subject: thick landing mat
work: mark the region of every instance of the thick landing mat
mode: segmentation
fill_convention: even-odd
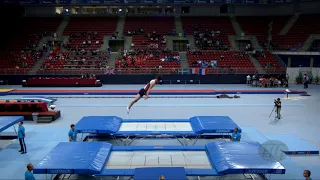
[[[24,117],[22,116],[0,116],[0,132],[1,132],[7,129],[17,123],[24,120]]]
[[[149,123],[154,123],[159,122],[166,123],[170,122],[177,123],[189,123],[192,128],[192,131],[180,131],[176,126],[176,129],[170,131],[170,128],[166,129],[166,127],[157,127],[147,128],[143,130],[137,130],[132,127],[132,129],[125,131],[119,131],[123,123],[128,127],[128,123],[132,123],[137,128],[139,123],[143,124],[145,125],[147,121],[144,119],[131,119],[122,120],[122,118],[115,116],[86,116],[79,120],[77,124],[76,123],[76,128],[79,133],[107,134],[113,134],[117,135],[130,134],[134,135],[139,134],[153,135],[158,134],[173,134],[177,135],[182,134],[188,134],[192,135],[196,134],[215,133],[232,133],[235,127],[237,127],[241,133],[241,128],[230,118],[227,116],[198,116],[183,120],[179,119],[178,120],[170,119],[154,119],[149,121]]]
[[[112,145],[107,143],[93,142],[89,143],[81,142],[62,142],[57,145],[34,169],[34,174],[99,174],[104,167],[105,162],[109,155]]]
[[[213,143],[206,144],[207,153],[211,161],[211,164],[215,167],[219,174],[285,174],[285,168],[278,162],[273,162],[262,157],[261,152],[262,145],[260,143],[250,142],[238,142],[236,143],[232,142],[226,143],[222,142],[217,142]],[[268,153],[266,150],[264,156]]]
[[[76,90],[16,90],[6,93],[9,95],[136,95],[138,92],[138,90],[78,90],[74,89]],[[281,90],[154,90],[149,94],[154,95],[209,95],[224,94],[222,93],[229,94],[285,94],[285,90]],[[306,93],[305,91],[295,90],[291,90],[290,94],[297,94]]]

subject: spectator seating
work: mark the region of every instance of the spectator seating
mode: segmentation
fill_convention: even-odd
[[[201,66],[198,62],[198,61],[205,62],[209,64],[210,64],[211,61],[217,61],[217,65],[216,69],[212,68],[210,68],[207,70],[211,73],[215,71],[219,72],[219,70],[224,69],[228,69],[228,70],[232,69],[233,72],[242,73],[240,72],[247,73],[253,73],[255,72],[255,68],[248,56],[245,56],[245,52],[240,52],[234,51],[236,52],[226,51],[200,51],[200,53],[188,52],[187,55],[188,59],[189,67],[201,67]],[[236,57],[233,55],[237,53],[244,54],[244,56],[242,57]]]
[[[84,51],[82,52],[55,52],[48,55],[45,59],[41,67],[40,71],[51,69],[99,69],[106,66],[107,63],[110,58],[109,54],[105,52],[98,52],[96,51],[92,52],[88,52]]]
[[[103,43],[103,37],[106,36],[111,36],[116,30],[117,24],[117,20],[119,19],[112,17],[74,17],[70,19],[68,24],[63,34],[67,36],[70,36],[69,40],[69,44],[74,48],[78,48],[85,42],[91,41],[90,45],[84,46],[83,48],[85,49],[96,50],[100,48],[102,43]]]
[[[8,48],[12,50],[19,50],[26,49],[26,47],[31,48],[33,48],[37,46],[42,37],[47,36],[52,36],[56,31],[60,24],[62,20],[63,19],[59,17],[49,18],[36,17],[38,18],[24,18],[19,21],[17,21],[18,27],[14,29],[16,29],[15,36],[12,36],[10,43],[9,41],[9,46]]]
[[[32,120],[32,114],[36,112],[39,114],[39,117],[51,117],[53,121],[57,119],[61,116],[60,111],[49,111],[45,102],[0,102],[0,116],[22,116],[26,117],[23,119],[28,120]]]
[[[154,31],[155,31],[159,34],[163,35],[167,35],[170,30],[175,29],[174,18],[172,17],[127,17],[124,26],[124,32],[131,31],[136,30],[134,29],[142,28],[144,31],[144,33],[151,33]]]
[[[194,35],[195,25],[201,25],[198,29],[199,33],[204,33],[207,28],[209,32],[214,31],[220,31],[220,35],[218,36],[214,36],[207,39],[209,40],[211,39],[214,44],[217,40],[222,42],[220,43],[230,47],[230,43],[228,37],[228,35],[233,35],[236,33],[235,32],[230,21],[229,17],[183,17],[181,18],[183,29],[186,30],[188,35]]]
[[[293,50],[299,48],[306,41],[310,34],[320,34],[320,24],[315,20],[320,18],[320,15],[300,15],[300,16],[297,20],[293,26],[285,36],[278,36],[274,38],[273,39],[273,43],[277,44],[279,45],[278,49],[281,50]]]
[[[128,31],[132,32],[133,39],[132,40],[133,43],[135,48],[142,49],[146,49],[151,44],[156,42],[154,42],[150,41],[150,38],[148,38],[147,34],[150,33],[152,37],[152,34],[159,36],[159,41],[162,41],[163,36],[168,34],[171,30],[175,28],[174,19],[173,17],[127,17],[125,22],[124,29],[124,34],[128,34]],[[158,42],[159,48],[163,48],[166,46],[160,42]],[[143,32],[142,32],[138,30],[143,29]],[[153,33],[154,30],[157,33]]]
[[[95,78],[81,78],[75,77],[69,78],[57,77],[55,78],[29,78],[24,86],[33,87],[98,87],[103,85]]]
[[[148,55],[142,54],[136,55],[133,57],[134,61],[134,63],[132,63],[132,58],[128,57],[127,57],[123,59],[120,58],[116,59],[116,67],[119,68],[152,68],[156,67],[169,68],[179,68],[180,66],[180,62],[175,60],[171,60],[165,61],[164,59],[167,55],[168,59],[170,57],[179,56],[179,53],[174,51],[173,51],[169,53],[161,53],[157,55],[152,56],[151,53],[146,54]]]
[[[40,58],[42,54],[40,51],[28,51],[22,52],[18,51],[14,51],[12,52],[1,52],[0,54],[1,58],[0,65],[0,73],[5,74],[27,74],[28,72]]]
[[[262,53],[264,54],[259,54],[257,58],[256,58],[261,65],[262,68],[265,68],[266,72],[271,73],[276,73],[278,70],[280,74],[281,73],[283,72],[284,68],[282,68],[280,64],[276,59],[270,52],[266,51]]]
[[[279,63],[271,53],[267,51],[263,52],[265,56],[264,57],[260,54],[257,58],[258,62],[262,65],[261,66],[265,68],[269,62],[271,66],[271,67],[276,68],[280,68],[280,64]]]
[[[251,17],[239,16],[241,17],[237,17],[237,21],[246,35],[253,35],[257,37],[257,38],[266,49],[267,41],[268,43],[269,25],[273,24],[272,25],[272,33],[271,33],[273,37],[272,40],[276,39],[281,31],[289,20],[291,16],[278,16],[258,17]]]

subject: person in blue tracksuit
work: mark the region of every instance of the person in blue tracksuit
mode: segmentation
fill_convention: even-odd
[[[70,125],[71,128],[68,134],[69,138],[69,141],[72,142],[76,142],[77,140],[77,133],[75,129],[75,125],[73,124]]]
[[[27,171],[25,173],[25,180],[35,180],[35,178],[32,171],[33,171],[34,168],[32,164],[28,164],[27,167]]]
[[[310,170],[304,170],[303,177],[304,175],[305,180],[313,180],[311,178],[311,174]]]
[[[238,132],[238,128],[234,128],[234,132],[232,134],[232,138],[231,136],[232,139],[230,140],[234,141],[238,141],[239,142],[241,138],[241,135],[239,131]]]
[[[19,127],[18,128],[18,137],[20,145],[20,151],[18,151],[22,153],[20,154],[24,154],[27,153],[27,150],[25,142],[25,129],[23,125],[23,121],[22,121],[18,123]]]

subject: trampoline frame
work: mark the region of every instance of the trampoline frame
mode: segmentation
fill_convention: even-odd
[[[24,120],[23,116],[13,116],[17,118],[14,122],[7,124],[8,127],[3,129],[0,133],[0,139],[16,139],[18,135],[17,128],[14,126],[16,126],[16,122],[17,123]],[[10,128],[11,127],[13,127],[15,135],[14,136],[12,135],[3,135],[4,132],[3,131]],[[11,116],[3,116],[3,118],[8,117],[13,117]]]

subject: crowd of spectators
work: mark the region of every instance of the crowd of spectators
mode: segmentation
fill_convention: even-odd
[[[164,49],[163,50],[159,49],[137,49],[135,50],[131,49],[129,50],[125,50],[119,54],[119,56],[117,59],[116,67],[121,68],[141,68],[149,60],[158,59],[160,65],[160,62],[169,61],[173,61],[178,62],[180,61],[180,57],[178,56],[172,51]]]
[[[137,29],[129,30],[123,34],[125,34],[127,36],[133,36],[137,35],[144,36],[146,39],[147,40],[143,39],[140,43],[139,41],[139,45],[146,47],[144,48],[152,49],[156,49],[160,48],[163,49],[167,42],[166,35],[161,34],[154,30],[151,32],[145,32],[143,28],[135,28]],[[134,48],[134,42],[131,46],[131,48]],[[170,34],[169,32],[168,34]]]
[[[63,47],[68,50],[70,51],[74,51],[80,49],[99,49],[102,43],[103,43],[99,34],[96,32],[88,31],[90,32],[84,32],[76,34],[70,34],[69,41],[63,44]]]
[[[13,52],[10,53],[12,56],[14,60],[13,62],[15,65],[15,67],[16,69],[21,68],[30,68],[39,60],[42,55],[42,51],[38,51],[32,50],[31,51],[27,51]]]
[[[206,49],[223,50],[228,50],[229,48],[223,41],[221,36],[221,32],[218,30],[214,30],[206,29],[203,31],[199,30],[203,28],[204,27],[200,24],[196,24],[192,26],[193,30],[193,34],[195,38],[195,40],[196,46],[202,49]],[[184,36],[186,36],[186,30],[184,30]]]
[[[93,51],[93,50],[87,50],[81,49],[83,50],[72,52],[54,52],[52,53],[47,56],[42,67],[43,69],[58,68],[82,68],[101,69],[107,64],[109,59],[110,59],[110,54],[106,52],[102,52],[98,50]]]

